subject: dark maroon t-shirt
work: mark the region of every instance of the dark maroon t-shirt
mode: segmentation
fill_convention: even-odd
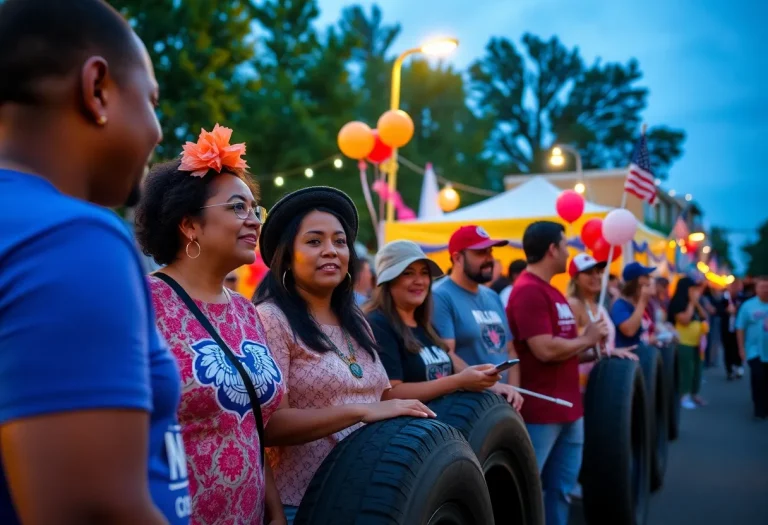
[[[513,287],[506,311],[516,351],[520,360],[521,387],[535,392],[562,399],[574,403],[571,408],[526,395],[521,414],[525,422],[536,424],[569,423],[578,420],[583,414],[582,398],[579,385],[578,356],[574,356],[565,361],[545,363],[536,358],[531,351],[527,340],[536,336],[548,334],[558,338],[575,339],[578,335],[575,317],[566,299],[560,291],[538,277],[528,272],[523,272]]]

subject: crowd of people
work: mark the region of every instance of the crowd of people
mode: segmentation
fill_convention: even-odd
[[[0,7],[0,78],[15,80],[0,84],[0,444],[0,523],[199,524],[292,523],[311,478],[336,444],[362,425],[400,416],[435,418],[426,402],[458,390],[496,392],[522,413],[533,443],[543,481],[548,524],[566,524],[570,496],[576,488],[583,442],[582,388],[595,354],[635,360],[634,346],[679,339],[685,407],[705,405],[699,394],[701,375],[700,342],[713,311],[728,316],[726,360],[729,375],[740,377],[742,360],[750,364],[756,416],[766,418],[768,280],[758,280],[755,298],[747,299],[737,289],[705,303],[699,281],[682,279],[669,300],[666,284],[652,280],[653,269],[628,263],[608,305],[599,304],[599,282],[606,265],[580,253],[570,263],[562,225],[550,222],[531,223],[523,238],[525,261],[514,261],[504,280],[492,284],[496,265],[493,249],[507,245],[473,224],[458,229],[447,242],[453,268],[448,276],[414,243],[399,240],[382,247],[374,261],[361,260],[352,247],[358,234],[358,213],[349,196],[331,187],[309,187],[286,195],[266,214],[244,160],[245,144],[232,144],[232,130],[217,125],[186,145],[175,160],[147,167],[153,151],[162,138],[156,112],[160,92],[147,51],[126,21],[103,0],[6,0]],[[257,249],[269,269],[251,300],[234,292],[233,271],[254,261]],[[108,207],[135,206],[136,241]],[[572,407],[520,396],[517,386],[566,400]],[[549,283],[554,275],[568,271],[572,280],[567,297]],[[135,241],[158,269],[147,275]],[[518,367],[496,367],[518,358]]]

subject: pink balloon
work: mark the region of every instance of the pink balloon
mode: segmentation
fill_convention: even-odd
[[[564,190],[557,199],[556,204],[556,210],[561,219],[569,223],[572,223],[580,218],[584,211],[585,203],[584,199],[580,194],[573,190]]]
[[[637,220],[631,212],[625,209],[621,208],[613,210],[607,214],[602,223],[602,232],[603,236],[608,243],[615,246],[624,244],[634,239],[638,227]]]

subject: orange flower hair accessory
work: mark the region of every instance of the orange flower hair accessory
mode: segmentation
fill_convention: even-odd
[[[248,168],[246,161],[240,157],[246,153],[246,147],[244,143],[229,145],[233,130],[216,124],[211,132],[202,129],[197,143],[187,142],[183,147],[182,159],[179,171],[189,171],[192,176],[203,177],[212,169],[220,173],[225,168],[233,170]]]

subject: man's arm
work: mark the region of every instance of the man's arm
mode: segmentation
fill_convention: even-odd
[[[598,343],[600,333],[596,325],[590,325],[583,334],[574,339],[566,339],[552,336],[551,334],[544,334],[532,337],[528,339],[529,347],[536,358],[543,362],[557,362],[564,361],[585,351]]]
[[[463,370],[469,366],[456,352],[455,349],[456,342],[455,339],[446,339],[442,339],[448,350],[448,354],[453,364],[455,374]]]

